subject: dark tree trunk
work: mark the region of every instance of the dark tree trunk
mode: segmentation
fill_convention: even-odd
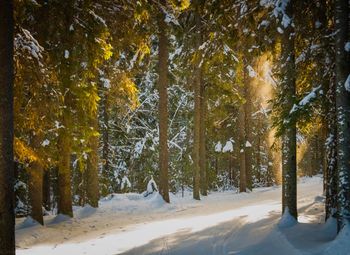
[[[41,162],[37,161],[32,161],[28,169],[29,173],[29,198],[31,209],[31,217],[43,226],[43,212],[42,208],[43,202],[43,166]],[[31,139],[31,147],[37,150],[41,145],[41,137],[37,135],[33,135]]]
[[[245,155],[246,157],[245,150],[245,130],[244,132],[245,124],[244,126],[245,116],[244,105],[241,105],[239,111],[238,125],[239,131],[239,142],[240,146],[239,150],[240,166],[240,192],[246,192],[247,185],[246,180],[246,162]]]
[[[106,91],[103,91],[102,100],[101,99],[102,107],[102,128],[101,126],[102,134],[102,187],[101,192],[102,192],[101,196],[106,196],[112,191],[111,188],[111,179],[112,177],[111,172],[111,168],[109,162],[109,124],[108,103],[108,96]]]
[[[251,124],[251,113],[252,105],[250,91],[250,83],[251,79],[247,77],[247,72],[245,68],[244,73],[244,78],[245,82],[244,87],[244,95],[246,102],[245,100],[244,109],[244,125],[245,139],[244,144],[245,160],[246,182],[247,188],[251,191],[253,186],[252,181],[252,150],[251,145],[252,141],[251,128],[250,122]]]
[[[50,172],[49,170],[45,170],[43,174],[43,205],[46,211],[50,211],[51,209],[51,179]]]
[[[207,180],[207,168],[206,147],[206,122],[205,124],[206,116],[206,110],[207,106],[206,103],[205,86],[203,81],[201,78],[200,103],[200,156],[199,160],[200,170],[200,182],[201,188],[200,186],[201,195],[206,196],[207,196],[207,191],[208,187]]]
[[[87,203],[94,208],[98,208],[99,194],[99,186],[98,163],[98,155],[99,143],[99,139],[98,135],[92,135],[89,139],[89,147],[91,151],[88,154],[86,173],[86,193]],[[90,127],[92,127],[94,132],[98,132],[98,117],[96,112],[95,116],[90,119]]]
[[[198,56],[194,68],[194,79],[193,83],[194,89],[194,127],[193,164],[193,198],[200,201],[200,142],[201,108],[200,110],[201,100],[201,73],[200,60]],[[198,52],[202,40],[201,37],[201,28],[200,5],[200,0],[196,1],[195,20],[196,24],[195,41],[195,47]]]
[[[71,178],[71,143],[69,134],[66,128],[62,128],[59,137],[59,151],[58,174],[58,213],[67,215],[71,217],[73,216],[72,205]],[[66,127],[70,124],[63,118],[62,124]]]
[[[350,135],[350,88],[346,89],[345,84],[346,80],[350,81],[350,52],[345,50],[345,45],[349,39],[349,26],[349,0],[335,0],[335,29],[336,33],[335,40],[335,47],[336,57],[335,61],[336,81],[336,103],[337,125],[337,155],[338,189],[339,225],[341,228],[344,224],[349,225],[350,215]]]
[[[15,238],[14,229],[15,225],[14,204],[14,176],[13,153],[13,84],[14,80],[13,61],[13,0],[8,0],[6,1],[0,1],[0,86],[0,169],[0,254],[8,255],[15,254]]]
[[[159,51],[158,68],[159,78],[158,82],[159,98],[159,144],[160,142],[159,160],[160,176],[159,191],[165,201],[168,203],[170,202],[169,193],[168,167],[169,163],[168,146],[168,97],[167,93],[168,81],[168,45],[167,30],[167,26],[164,20],[164,15],[162,10],[160,10],[161,14],[159,16],[158,21],[159,35],[158,33],[159,43]]]
[[[43,168],[42,166],[39,162],[35,161],[33,162],[32,162],[28,170],[29,170],[29,195],[31,208],[31,212],[30,214],[32,218],[42,225],[43,225],[43,214],[42,210],[43,194]]]
[[[283,194],[284,198],[283,213],[287,207],[290,214],[297,219],[297,182],[296,145],[296,121],[290,118],[289,117],[289,122],[286,126],[282,138],[283,148],[282,152],[283,156],[282,163],[282,172],[284,173],[283,182],[284,190]],[[289,112],[292,108],[295,102],[296,84],[294,41],[295,34],[293,25],[289,24],[283,31],[281,44],[283,45],[282,52],[282,81],[281,83],[285,98],[284,106]],[[296,4],[292,1],[289,1],[286,7],[286,14],[293,19],[294,15],[293,4]]]

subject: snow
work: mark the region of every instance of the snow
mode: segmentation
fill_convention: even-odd
[[[350,52],[350,42],[346,42],[345,46],[344,47],[345,51]]]
[[[48,146],[50,143],[51,142],[47,139],[45,139],[42,143],[41,145],[44,147]]]
[[[346,91],[350,92],[350,74],[349,74],[345,82],[344,86],[346,90]]]
[[[297,220],[292,216],[291,215],[289,212],[288,206],[285,210],[285,211],[278,225],[281,228],[286,228],[294,226],[297,224]]]
[[[215,152],[221,152],[222,150],[222,145],[220,141],[215,145]]]
[[[233,145],[232,141],[228,140],[222,150],[222,152],[233,152]]]
[[[102,83],[104,88],[109,89],[111,88],[110,80],[106,78],[101,77],[100,80]]]
[[[125,176],[122,178],[121,185],[121,189],[123,190],[125,188],[131,188],[131,183],[128,178],[129,177]]]
[[[70,54],[68,50],[65,50],[64,53],[64,58],[67,59],[68,59]]]
[[[246,141],[245,146],[245,147],[249,148],[247,147],[252,147],[251,143],[248,141]]]
[[[257,76],[257,74],[253,68],[249,65],[247,67],[249,77],[253,78]]]
[[[249,193],[242,193],[238,194],[234,191],[210,193],[208,197],[204,197],[199,201],[193,200],[191,192],[185,191],[185,196],[170,194],[171,204],[165,203],[160,195],[156,192],[146,197],[141,194],[132,193],[120,194],[113,194],[101,200],[97,209],[88,206],[82,207],[74,207],[74,219],[62,219],[62,216],[45,216],[45,227],[35,224],[20,228],[25,219],[17,219],[16,232],[17,255],[72,254],[101,255],[124,254],[213,254],[240,254],[244,255],[285,254],[291,255],[296,254],[346,254],[350,247],[348,240],[350,231],[347,225],[336,238],[336,220],[332,219],[328,220],[326,224],[322,224],[324,216],[324,198],[322,194],[322,177],[313,178],[300,178],[298,186],[299,223],[292,221],[290,216],[285,213],[281,221],[281,187],[258,188]],[[282,222],[287,223],[293,222],[287,227],[281,227]]]
[[[277,26],[277,31],[281,34],[285,33],[284,32],[282,28],[278,27]]]
[[[350,231],[350,227],[349,225],[345,225],[338,235],[335,240],[333,240],[327,248],[324,254],[331,255],[338,255],[349,254],[349,249],[350,249],[349,245]],[[332,220],[335,222],[336,225],[335,219]]]
[[[147,194],[152,194],[154,192],[158,190],[157,186],[153,178],[153,176],[148,183],[147,186]]]
[[[304,106],[308,104],[312,99],[316,98],[317,94],[315,93],[322,87],[320,86],[317,87],[312,89],[312,91],[302,99],[299,103],[300,106]]]

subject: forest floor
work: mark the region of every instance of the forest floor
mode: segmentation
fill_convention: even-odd
[[[146,197],[134,193],[124,194],[116,194],[100,201],[100,207],[96,209],[89,207],[75,207],[73,220],[61,215],[55,216],[45,216],[45,226],[36,225],[30,218],[17,220],[16,227],[16,234],[17,254],[22,255],[32,254],[37,255],[51,254],[76,255],[82,254],[93,255],[133,254],[138,255],[146,254],[199,255],[238,254],[242,255],[257,254],[261,255],[266,254],[322,254],[343,255],[350,254],[350,230],[345,230],[336,238],[336,220],[330,220],[324,225],[324,198],[322,194],[322,178],[318,177],[300,179],[298,185],[298,193],[299,223],[291,224],[291,220],[285,217],[281,225],[281,187],[259,188],[250,193],[244,193],[238,194],[233,191],[211,193],[200,201],[193,200],[190,193],[186,193],[183,198],[180,194],[171,196],[171,204],[165,204],[157,193]]]

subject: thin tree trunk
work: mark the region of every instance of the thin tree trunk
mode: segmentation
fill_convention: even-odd
[[[6,1],[0,1],[0,86],[0,169],[0,254],[15,254],[15,238],[14,229],[15,225],[14,204],[14,176],[13,153],[13,84],[14,80],[13,61],[13,0],[8,0]]]
[[[244,129],[245,127],[244,123],[245,117],[244,105],[241,105],[239,111],[239,117],[238,121],[239,129],[239,140],[240,146],[239,150],[240,166],[240,192],[246,192],[247,185],[246,180],[246,162],[245,155],[246,157],[245,150],[245,133]]]
[[[197,56],[197,60],[195,64],[194,75],[194,80],[193,84],[194,88],[194,128],[193,163],[194,164],[193,169],[194,173],[193,184],[193,199],[200,200],[200,158],[200,124],[201,112],[200,108],[201,102],[201,92],[200,94],[201,86],[201,70],[200,66],[199,56]],[[200,1],[198,0],[196,3],[195,19],[196,23],[195,42],[196,50],[198,51],[201,44],[201,19],[199,11],[200,5]]]
[[[199,161],[200,169],[200,176],[201,188],[200,186],[201,195],[206,196],[207,196],[207,191],[208,187],[207,180],[207,168],[206,147],[206,122],[205,124],[206,116],[206,110],[207,106],[206,103],[205,86],[203,80],[201,79],[200,102],[200,155]]]
[[[335,29],[336,33],[335,40],[335,47],[336,57],[335,61],[336,79],[336,103],[337,125],[337,156],[338,160],[337,164],[338,180],[339,225],[340,229],[344,225],[349,225],[350,213],[350,133],[350,88],[346,89],[345,86],[345,81],[350,79],[350,52],[345,50],[345,45],[349,39],[349,0],[335,0]]]
[[[103,163],[102,168],[102,188],[101,192],[102,192],[101,196],[107,196],[108,194],[111,190],[111,172],[109,161],[109,124],[108,103],[108,96],[106,91],[103,91],[102,100],[101,99],[102,107],[102,128],[101,126],[102,134],[102,159]]]
[[[250,91],[250,80],[247,76],[247,71],[245,68],[244,73],[244,78],[245,82],[244,87],[244,94],[246,102],[245,101],[244,108],[244,125],[245,139],[244,144],[245,158],[246,184],[248,189],[251,190],[253,186],[252,181],[252,151],[251,144],[252,140],[251,133],[251,124],[250,126],[251,118],[251,111],[252,105]]]
[[[160,10],[161,14],[159,15],[158,22],[159,32],[158,36],[159,40],[159,60],[158,66],[159,78],[158,82],[159,98],[159,144],[160,142],[159,160],[160,176],[159,191],[163,198],[165,202],[170,203],[169,192],[168,168],[169,163],[168,146],[168,97],[167,93],[168,81],[168,44],[166,24],[164,20],[164,15],[162,10]]]

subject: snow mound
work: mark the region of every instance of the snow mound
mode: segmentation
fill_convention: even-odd
[[[28,216],[23,222],[16,227],[16,230],[27,228],[31,227],[40,226],[40,225],[37,221],[32,218],[33,217]]]
[[[147,186],[147,194],[151,194],[156,191],[158,191],[157,185],[156,184],[153,178],[153,176],[148,183]]]
[[[335,240],[332,241],[327,248],[324,253],[326,255],[342,255],[349,254],[349,250],[350,244],[349,246],[350,234],[350,225],[348,224],[347,223],[339,233]]]
[[[66,215],[62,214],[58,214],[57,216],[52,219],[49,223],[50,224],[58,224],[64,222],[71,222],[72,220],[72,218]]]
[[[86,218],[94,214],[94,212],[95,214],[97,210],[98,209],[93,207],[88,204],[83,207],[76,208],[78,209],[74,211],[74,214],[76,218]]]
[[[279,228],[288,228],[293,226],[297,224],[298,223],[296,219],[289,213],[289,210],[290,209],[286,208],[284,213],[281,219],[278,224]]]

